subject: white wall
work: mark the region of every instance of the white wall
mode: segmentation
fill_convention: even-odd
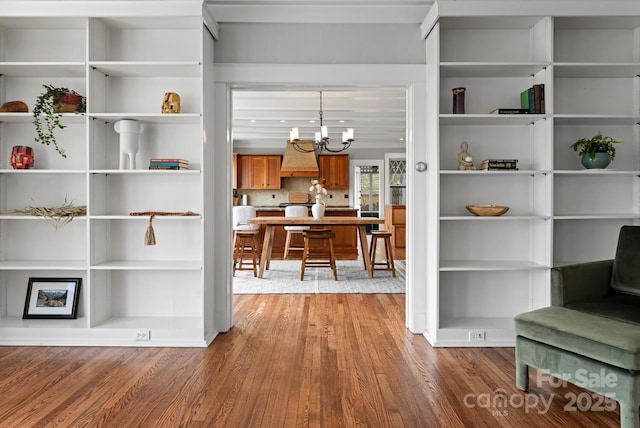
[[[424,64],[426,56],[419,26],[415,24],[263,24],[222,23],[220,27],[220,38],[216,46],[215,55],[215,63],[332,64]]]

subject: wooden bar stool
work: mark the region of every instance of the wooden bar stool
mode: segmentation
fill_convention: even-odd
[[[302,259],[300,281],[304,280],[305,267],[330,267],[333,271],[334,280],[337,281],[337,274],[333,241],[335,237],[335,233],[328,229],[310,229],[302,232],[304,239],[304,247]],[[308,260],[310,245],[311,241],[323,241],[328,243],[328,260],[318,259]]]
[[[396,275],[395,266],[391,246],[391,232],[380,230],[371,230],[371,240],[370,255],[372,270],[391,271],[394,278]],[[382,239],[384,241],[386,261],[376,261],[376,257],[377,243],[378,239]],[[385,266],[383,267],[375,267],[377,266]]]
[[[253,206],[234,206],[232,212],[233,240],[233,270],[232,274],[234,277],[236,270],[253,270],[255,276],[257,276],[257,270],[259,254],[259,225],[248,223],[248,220],[256,216],[256,208]],[[252,259],[245,261],[245,252],[250,253]]]

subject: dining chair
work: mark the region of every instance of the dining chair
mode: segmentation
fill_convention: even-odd
[[[309,226],[285,226],[284,228],[287,233],[286,235],[284,253],[284,259],[288,258],[289,251],[295,250],[300,251],[304,250],[304,246],[292,246],[291,243],[294,234],[302,234],[302,232],[309,229]],[[298,205],[293,205],[285,207],[285,217],[305,217],[309,216],[308,208],[306,206]]]

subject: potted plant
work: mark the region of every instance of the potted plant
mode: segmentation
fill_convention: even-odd
[[[60,123],[61,113],[84,113],[86,110],[85,98],[71,89],[55,87],[52,85],[43,85],[45,91],[38,96],[33,108],[33,113],[34,119],[33,123],[36,129],[36,136],[35,141],[45,145],[53,145],[58,153],[64,158],[66,158],[66,153],[57,143],[54,133],[55,128],[63,129],[67,126]]]
[[[581,156],[581,162],[584,167],[588,169],[599,169],[606,168],[615,157],[616,151],[614,144],[618,144],[622,142],[612,138],[603,136],[599,131],[596,135],[588,139],[582,138],[571,145],[571,148]]]

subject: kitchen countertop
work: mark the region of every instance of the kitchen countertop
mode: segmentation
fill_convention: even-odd
[[[327,211],[351,211],[356,210],[355,208],[347,206],[326,206],[325,209]],[[284,211],[285,209],[284,207],[272,206],[256,206],[256,210],[261,211]]]

